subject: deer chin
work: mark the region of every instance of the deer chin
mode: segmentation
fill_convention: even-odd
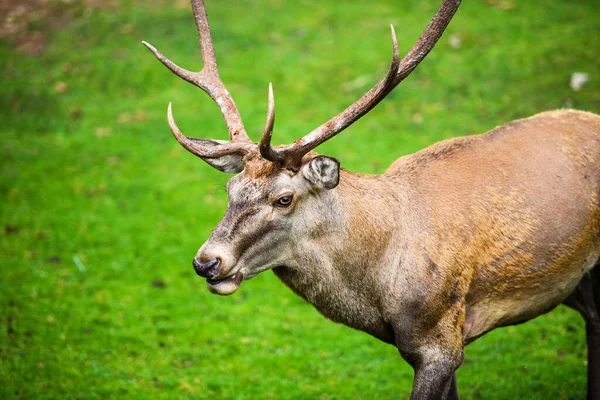
[[[237,272],[237,273],[229,277],[221,279],[206,279],[208,290],[212,293],[225,296],[232,294],[239,288],[243,279],[243,275],[241,272]]]

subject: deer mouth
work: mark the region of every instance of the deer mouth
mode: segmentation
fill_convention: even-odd
[[[243,275],[240,271],[234,274],[234,275],[220,279],[212,279],[208,278],[206,279],[207,285],[208,290],[212,293],[222,295],[229,295],[235,292],[239,287],[243,279]]]

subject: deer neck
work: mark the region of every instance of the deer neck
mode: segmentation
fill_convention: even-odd
[[[386,282],[386,270],[390,265],[390,246],[397,236],[398,202],[391,191],[387,190],[387,183],[382,176],[362,176],[343,171],[338,187],[324,194],[327,206],[319,210],[317,228],[295,246],[292,259],[287,265],[274,269],[275,274],[297,294],[313,305],[328,318],[367,332],[385,341],[390,341],[388,329],[380,315],[380,301]]]

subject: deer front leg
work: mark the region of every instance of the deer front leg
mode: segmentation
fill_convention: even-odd
[[[399,351],[405,360],[413,367],[415,374],[411,400],[434,400],[446,399],[451,400],[458,399],[458,393],[455,372],[463,361],[463,337],[462,330],[465,312],[463,307],[457,305],[447,311],[443,317],[432,327],[428,324],[418,324],[416,329],[409,333],[405,331],[402,338],[398,337],[397,342]],[[412,339],[407,340],[406,333]]]
[[[453,377],[450,389],[449,394],[447,397],[448,400],[459,400],[458,388],[457,383],[457,376],[456,371],[453,376]]]
[[[429,348],[420,356],[421,360],[413,366],[415,373],[415,377],[411,396],[411,400],[458,399],[458,394],[457,387],[455,383],[455,372],[462,362],[463,356],[462,350],[457,354],[441,348]]]

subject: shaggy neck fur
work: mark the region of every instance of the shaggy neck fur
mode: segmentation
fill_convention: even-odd
[[[295,246],[293,260],[287,265],[274,269],[275,274],[296,293],[312,304],[324,315],[333,320],[367,332],[387,342],[393,341],[392,333],[380,312],[382,298],[388,285],[389,247],[395,236],[395,230],[399,225],[397,210],[401,207],[393,192],[387,188],[388,183],[383,176],[361,176],[342,171],[340,183],[335,189],[320,192],[317,196],[322,196],[329,206],[315,210],[318,221],[305,239]]]

